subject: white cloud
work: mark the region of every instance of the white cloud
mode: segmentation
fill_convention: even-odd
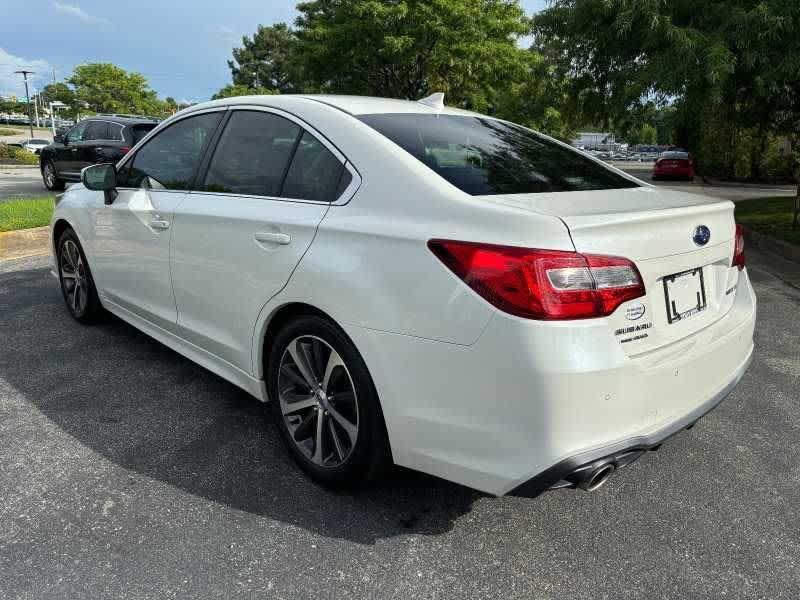
[[[6,95],[25,96],[23,76],[14,72],[20,70],[35,71],[33,75],[28,75],[30,93],[33,94],[33,88],[41,88],[51,81],[52,66],[46,60],[25,58],[13,55],[0,48],[0,95]]]
[[[76,18],[87,23],[101,23],[111,25],[111,23],[108,19],[91,15],[82,9],[76,4],[70,4],[56,0],[53,4],[56,11],[62,14]]]
[[[208,27],[208,31],[217,38],[228,44],[241,43],[242,34],[237,32],[233,28],[223,24],[215,24]]]

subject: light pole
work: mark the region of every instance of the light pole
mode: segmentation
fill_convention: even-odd
[[[24,79],[27,102],[27,107],[28,111],[30,132],[31,138],[35,137],[34,136],[33,131],[33,118],[31,112],[30,102],[30,98],[28,86],[28,81],[27,76],[34,73],[33,71],[23,70],[19,70],[14,72],[17,74],[22,74]]]
[[[34,96],[34,102],[35,120],[38,129],[40,127],[39,112],[39,90],[36,88],[34,88],[35,95]]]

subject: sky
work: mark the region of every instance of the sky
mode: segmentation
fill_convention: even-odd
[[[0,95],[24,95],[22,76],[13,73],[23,68],[37,72],[31,78],[31,88],[40,88],[52,81],[54,68],[56,81],[68,77],[75,65],[88,62],[110,62],[129,70],[142,73],[162,98],[170,96],[179,101],[203,101],[231,81],[227,63],[233,47],[241,44],[241,35],[251,35],[259,24],[294,21],[296,0],[137,0],[133,2],[110,2],[106,0],[25,0],[21,2],[6,0],[0,12]],[[546,0],[521,0],[525,8],[530,14],[544,7]]]

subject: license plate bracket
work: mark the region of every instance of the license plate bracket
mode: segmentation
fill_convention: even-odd
[[[663,277],[663,283],[668,323],[672,324],[698,314],[707,308],[703,268],[699,267]]]

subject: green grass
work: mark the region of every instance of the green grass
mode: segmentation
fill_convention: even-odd
[[[0,201],[0,232],[4,232],[45,226],[49,224],[54,208],[54,199],[50,197],[40,197],[36,198],[24,198]]]
[[[800,229],[792,231],[792,221],[795,199],[794,197],[781,197],[779,198],[762,198],[738,202],[736,206],[736,221],[756,231],[800,246]]]
[[[4,128],[0,128],[0,136],[8,136],[17,135],[22,133],[20,130]]]

